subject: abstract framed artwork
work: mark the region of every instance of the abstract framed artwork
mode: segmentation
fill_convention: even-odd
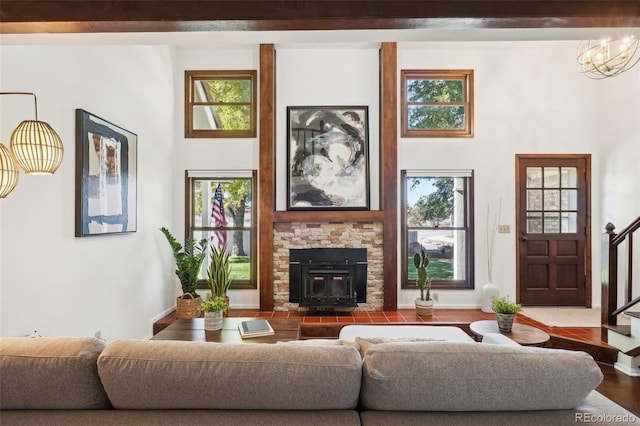
[[[287,110],[288,129],[287,152],[287,210],[369,210],[368,106],[347,106],[325,107],[304,106],[298,107],[289,106]]]
[[[137,135],[81,109],[76,109],[76,186],[75,237],[134,232],[137,230]]]

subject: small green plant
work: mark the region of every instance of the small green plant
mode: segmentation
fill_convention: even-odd
[[[432,280],[428,279],[426,269],[429,263],[429,259],[423,246],[420,247],[420,252],[414,255],[414,265],[416,268],[418,276],[416,283],[420,290],[420,300],[425,301],[431,300],[430,293],[431,281]],[[426,290],[426,296],[425,293],[425,288]]]
[[[226,297],[231,281],[231,271],[229,253],[224,245],[218,248],[212,244],[210,246],[210,263],[207,271],[208,279],[208,284],[211,290],[211,297]]]
[[[204,302],[203,301],[199,309],[204,312],[221,312],[227,310],[229,305],[228,304],[224,297],[214,297]]]
[[[521,305],[516,303],[509,300],[507,295],[507,297],[497,298],[493,299],[492,304],[492,310],[497,313],[506,314],[516,314],[522,310]]]
[[[198,297],[196,290],[200,269],[204,260],[207,240],[203,239],[198,242],[191,238],[186,239],[184,247],[178,242],[167,228],[163,227],[159,230],[165,235],[171,247],[176,264],[176,268],[175,272],[180,281],[183,294],[189,293],[194,297]]]

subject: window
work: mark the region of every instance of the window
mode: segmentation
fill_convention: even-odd
[[[256,137],[256,106],[257,102],[256,83],[257,74],[255,70],[245,71],[185,71],[185,138],[213,138]]]
[[[402,137],[473,137],[473,70],[401,70],[402,88]]]
[[[427,273],[432,282],[432,288],[474,288],[473,237],[473,171],[446,171],[402,171],[401,179],[402,191],[402,288],[416,288],[415,281],[418,275],[413,263],[413,256],[419,251],[421,246],[425,248],[429,261]]]
[[[548,167],[527,167],[526,174],[527,178],[526,183],[526,232],[531,234],[550,233],[578,233],[578,173],[576,167]]]
[[[256,171],[237,172],[187,171],[187,236],[199,240],[205,237],[210,244],[225,245],[230,254],[230,260],[232,272],[231,289],[249,288],[253,289],[257,288],[256,271],[257,247],[256,242],[256,226],[254,190],[256,186]],[[206,258],[200,276],[203,280],[207,278],[206,271],[210,260]],[[204,280],[199,287],[206,287]]]

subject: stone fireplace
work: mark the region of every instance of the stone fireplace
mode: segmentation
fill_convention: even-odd
[[[364,271],[365,278],[358,288],[354,281],[355,298],[356,306],[352,308],[358,311],[381,311],[383,306],[383,273],[382,222],[323,222],[319,223],[292,222],[288,223],[276,223],[274,229],[273,257],[274,263],[274,311],[294,311],[308,308],[293,300],[298,300],[295,293],[291,298],[290,285],[290,250],[325,249],[356,249],[367,257],[359,262],[366,263]],[[318,263],[311,274],[317,281],[318,293],[324,285],[340,287],[340,282],[331,283],[333,277],[339,277],[342,273],[331,276],[322,274],[326,266]],[[343,258],[342,263],[340,270],[348,272],[352,265],[346,265]],[[333,297],[343,297],[337,289]],[[345,285],[347,276],[342,274]]]

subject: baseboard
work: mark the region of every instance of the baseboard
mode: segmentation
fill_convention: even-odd
[[[154,334],[154,331],[153,333],[155,323],[156,323],[174,311],[175,311],[175,306],[173,306],[166,309],[160,313],[150,319],[150,324],[151,334],[148,335],[143,338],[144,339],[148,340],[152,338]]]

